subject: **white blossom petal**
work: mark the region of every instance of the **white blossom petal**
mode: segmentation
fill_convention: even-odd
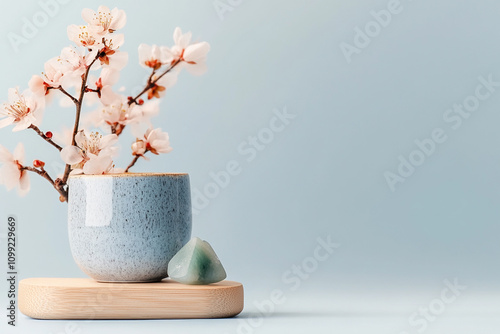
[[[149,144],[159,153],[168,153],[172,151],[173,150],[170,146],[170,144],[168,140],[155,140]]]
[[[16,89],[9,89],[9,102],[4,104],[0,109],[0,118],[4,118],[11,119],[10,123],[15,125],[13,131],[18,131],[26,129],[32,124],[39,124],[41,120],[36,119],[42,115],[37,108],[43,108],[44,104],[43,98],[35,98],[30,90],[21,93]],[[4,120],[3,120],[1,124],[3,126],[9,122]]]
[[[14,150],[13,155],[14,160],[15,160],[22,164],[23,162],[24,164],[25,151],[24,146],[22,143],[18,143],[18,144]]]
[[[87,140],[87,138],[84,130],[79,130],[81,131],[78,131],[75,137],[75,143],[76,143],[78,147],[84,147],[85,144]]]
[[[90,160],[84,165],[83,170],[84,174],[89,175],[99,175],[105,173],[112,168],[113,161],[112,161],[111,157],[107,156],[94,156],[90,158]]]
[[[117,103],[121,100],[122,96],[119,94],[114,92],[111,86],[104,86],[101,90],[101,102],[106,106],[108,106]]]
[[[18,191],[19,196],[24,196],[29,192],[30,188],[30,179],[28,171],[23,171],[19,180],[19,184]]]
[[[201,43],[192,44],[185,49],[184,56],[185,61],[190,62],[195,62],[197,63],[205,60],[208,52],[209,52],[210,48],[210,47],[209,43],[205,42],[201,42]]]
[[[120,70],[124,68],[127,65],[129,57],[127,52],[118,52],[118,51],[113,55],[111,56],[109,65],[112,69],[116,70]]]
[[[1,120],[0,121],[0,128],[3,128],[10,125],[14,123],[14,118],[5,118]]]
[[[3,165],[0,169],[0,183],[4,184],[7,189],[9,191],[19,185],[20,176],[20,172],[18,166],[12,162],[11,163],[7,163]]]
[[[67,164],[72,165],[77,164],[83,161],[84,157],[82,151],[82,150],[77,147],[73,146],[66,146],[61,150],[60,155],[62,160]]]
[[[4,163],[7,162],[14,161],[14,157],[13,156],[8,149],[1,145],[0,146],[0,162]]]
[[[132,154],[135,155],[142,155],[145,153],[146,149],[146,145],[144,141],[140,140],[135,142],[134,142],[131,147],[132,149]]]
[[[77,168],[73,169],[70,173],[70,175],[79,175],[85,173],[82,171],[84,170],[80,168]]]
[[[27,117],[29,116],[23,118],[23,119],[16,123],[16,124],[12,130],[14,132],[16,132],[24,130],[28,128],[34,122],[31,122],[35,119],[32,117]]]
[[[8,190],[18,187],[18,192],[22,195],[26,194],[29,189],[29,181],[26,170],[21,172],[20,167],[23,163],[24,159],[24,145],[20,142],[16,147],[13,154],[10,154],[10,152],[2,146],[0,144],[0,162],[2,162],[2,165],[0,169],[0,183],[5,185]]]
[[[94,31],[87,26],[70,25],[67,29],[67,34],[69,39],[79,46],[82,46],[88,48],[98,48],[102,41],[96,35]]]
[[[47,88],[44,81],[42,77],[38,75],[33,75],[28,84],[29,87],[32,92],[36,95],[45,97],[45,96],[47,92]]]
[[[115,144],[118,140],[118,136],[115,134],[111,134],[109,135],[103,136],[100,141],[99,148],[100,149],[102,150],[111,146]]]
[[[178,79],[178,72],[176,71],[171,71],[159,79],[156,84],[159,86],[165,87],[166,89],[170,88],[176,84]],[[166,92],[164,91],[160,93],[161,97],[163,92],[164,95]]]
[[[179,46],[183,49],[185,49],[190,43],[192,37],[192,33],[190,32],[183,34],[181,29],[179,27],[176,27],[175,31],[174,29],[174,40],[175,44]]]
[[[111,68],[104,68],[101,72],[100,78],[103,86],[111,86],[117,83],[120,77],[120,72]]]
[[[117,49],[124,44],[124,34],[114,34],[107,38],[106,39],[106,44],[110,49],[115,50]]]
[[[162,63],[166,64],[170,64],[174,59],[175,57],[175,53],[169,48],[164,46],[160,48],[161,58]]]
[[[184,66],[183,67],[191,74],[197,76],[202,75],[206,73],[208,68],[206,64],[207,63],[194,64],[194,65],[183,63]]]
[[[88,8],[84,8],[82,11],[82,18],[85,22],[90,23],[91,23],[93,19],[96,14],[94,11]]]
[[[142,64],[148,60],[149,60],[149,56],[151,55],[151,46],[147,45],[148,44],[141,43],[138,48],[139,62]]]
[[[121,29],[125,26],[127,18],[126,14],[124,10],[120,10],[116,7],[111,10],[111,15],[113,18],[110,28],[114,30],[117,30]]]

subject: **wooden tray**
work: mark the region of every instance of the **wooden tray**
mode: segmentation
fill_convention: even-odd
[[[27,316],[38,319],[168,319],[222,318],[235,316],[243,310],[243,287],[241,283],[230,281],[223,281],[215,284],[205,285],[184,285],[168,279],[155,283],[100,283],[92,279],[72,278],[29,278],[19,282],[19,310]]]

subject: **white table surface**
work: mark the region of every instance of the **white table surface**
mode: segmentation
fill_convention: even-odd
[[[260,333],[375,333],[393,334],[439,333],[467,334],[482,333],[500,333],[500,292],[466,290],[451,303],[446,305],[445,310],[434,318],[423,331],[421,327],[409,325],[409,318],[422,307],[426,307],[434,300],[441,297],[439,289],[422,289],[418,291],[401,289],[384,291],[338,291],[326,288],[310,288],[298,292],[286,291],[284,302],[275,306],[274,310],[263,317],[254,303],[269,299],[269,294],[253,290],[246,294],[245,310],[237,317],[232,319],[184,320],[74,321],[63,320],[59,321],[34,320],[20,314],[18,326],[14,329],[8,326],[6,333],[30,333],[79,334],[90,333],[94,334],[127,333],[215,333],[219,334]]]

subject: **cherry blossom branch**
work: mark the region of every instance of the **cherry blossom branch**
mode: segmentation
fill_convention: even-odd
[[[78,104],[78,100],[70,94],[61,86],[60,85],[57,89],[61,91],[64,95],[68,96],[73,102],[76,106]]]
[[[154,75],[155,75],[157,70],[154,67],[147,81],[146,86],[135,98],[129,97],[128,105],[130,106],[133,104],[142,104],[144,101],[138,101],[139,98],[150,89],[154,87],[157,81],[159,80],[181,62],[180,59],[175,62],[157,78],[153,80]],[[123,125],[117,124],[119,125],[111,125],[111,133],[119,136],[123,131],[127,125]]]
[[[150,89],[154,87],[158,80],[159,80],[181,62],[180,59],[175,62],[157,78],[153,80],[154,75],[155,75],[157,70],[154,67],[149,77],[146,86],[137,96],[133,97],[129,97],[128,105],[130,106],[133,104],[142,104],[143,101],[139,102],[138,99],[145,93]],[[126,125],[111,125],[111,133],[119,136],[123,131]]]
[[[76,142],[75,137],[78,132],[81,113],[83,102],[84,95],[86,90],[86,85],[88,78],[90,70],[93,65],[100,56],[100,52],[99,51],[93,60],[87,68],[85,73],[82,78],[82,86],[81,86],[79,98],[76,103],[76,111],[75,122],[72,135],[72,141],[71,146],[75,146]],[[71,171],[71,167],[68,163],[66,165],[62,181],[65,185],[67,182],[67,180]]]
[[[92,92],[97,93],[100,98],[100,91],[99,89],[95,89],[89,88],[87,86],[86,91],[87,92]]]
[[[133,167],[140,157],[139,155],[136,155],[132,161],[125,170],[125,174],[126,173],[130,170],[129,169]]]
[[[127,167],[124,172],[127,173],[131,167],[132,168],[135,165],[139,158],[148,152],[149,150],[145,149],[147,150],[141,155],[135,155],[134,159],[131,162]]]
[[[148,85],[149,84],[152,82],[154,75],[154,73],[155,75],[157,70],[158,69],[154,68],[153,67],[152,72],[149,77],[147,81]]]
[[[29,128],[34,130],[38,135],[53,146],[60,151],[62,150],[62,147],[57,144],[50,138],[46,135],[36,126],[32,124],[29,127]]]
[[[157,81],[158,81],[164,76],[177,66],[181,61],[181,59],[178,59],[166,70],[154,80],[152,80],[153,77],[156,71],[156,70],[153,69],[153,71],[148,80],[148,82],[146,86],[138,95],[133,98],[130,99],[128,103],[130,105],[134,104],[132,103],[138,104],[137,99],[138,99],[145,93],[150,89],[154,87]]]
[[[23,166],[19,169],[29,171],[37,174],[43,177],[44,178],[59,192],[60,196],[60,200],[63,202],[68,200],[68,193],[62,186],[58,184],[59,182],[54,181],[50,176],[45,170],[43,167],[39,167],[41,168],[39,169],[33,167]]]
[[[86,85],[88,78],[90,70],[93,65],[99,57],[99,52],[94,59],[89,65],[87,68],[82,80],[82,84],[78,101],[76,111],[75,123],[72,136],[72,145],[75,145],[75,137],[78,131],[81,112],[83,101],[84,96],[86,88]]]

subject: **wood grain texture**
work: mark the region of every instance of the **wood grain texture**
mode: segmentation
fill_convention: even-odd
[[[27,316],[38,319],[167,319],[222,318],[235,316],[243,310],[244,298],[243,286],[240,282],[226,281],[208,285],[184,285],[168,279],[155,283],[100,283],[92,279],[74,278],[29,278],[19,282],[19,310]]]

